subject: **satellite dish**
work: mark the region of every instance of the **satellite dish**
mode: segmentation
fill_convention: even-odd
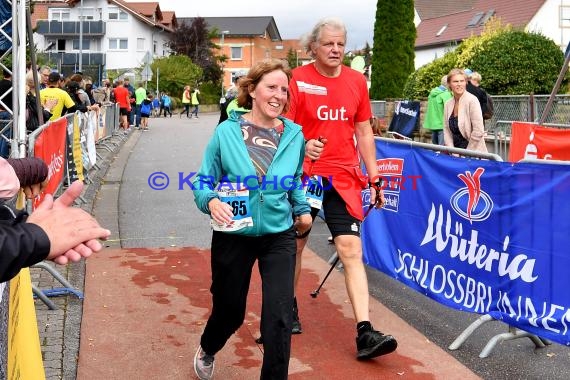
[[[350,67],[351,65],[351,68],[361,73],[364,73],[365,63],[365,61],[363,57],[361,56],[356,56],[352,61]]]

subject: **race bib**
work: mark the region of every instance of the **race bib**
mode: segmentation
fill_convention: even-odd
[[[230,205],[234,216],[231,222],[226,224],[220,224],[211,218],[210,224],[214,230],[223,232],[234,231],[253,226],[253,220],[251,214],[249,198],[249,190],[244,188],[240,188],[241,184],[233,183],[227,183],[217,189],[217,192],[220,200]]]
[[[318,209],[322,209],[323,195],[323,185],[321,176],[311,176],[308,181],[305,189],[305,193],[306,199],[309,204],[312,208]]]

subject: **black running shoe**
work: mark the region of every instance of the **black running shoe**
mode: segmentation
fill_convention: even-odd
[[[397,341],[393,336],[384,334],[375,330],[370,330],[363,333],[356,338],[357,350],[357,360],[366,360],[393,352],[397,347]]]
[[[296,298],[294,298],[293,309],[293,314],[292,329],[291,333],[294,334],[301,334],[302,332],[302,328],[299,317],[298,310],[297,302]]]

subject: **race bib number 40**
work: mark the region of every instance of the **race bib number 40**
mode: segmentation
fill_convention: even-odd
[[[234,231],[253,226],[253,220],[251,214],[248,189],[240,188],[240,184],[229,183],[218,188],[217,192],[220,200],[230,205],[234,216],[231,222],[226,224],[220,224],[211,219],[210,224],[214,230],[223,232]]]
[[[308,179],[305,190],[306,199],[309,204],[312,208],[318,209],[322,209],[323,195],[323,185],[321,176],[312,176]]]

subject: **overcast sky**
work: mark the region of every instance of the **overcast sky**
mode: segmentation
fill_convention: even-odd
[[[273,16],[281,36],[284,39],[298,39],[303,34],[309,31],[316,22],[321,18],[329,16],[338,16],[345,22],[348,32],[347,49],[352,50],[364,47],[365,43],[373,44],[373,36],[374,22],[377,0],[284,0],[278,1],[254,0],[158,0],[161,10],[175,11],[177,17],[197,17],[258,16]]]

